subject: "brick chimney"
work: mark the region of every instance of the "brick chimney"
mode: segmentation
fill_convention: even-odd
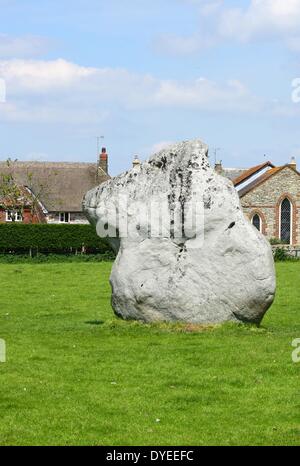
[[[297,169],[297,165],[296,158],[294,157],[292,157],[290,162],[289,165],[290,167],[296,170]]]
[[[102,169],[107,175],[108,173],[108,155],[105,147],[103,147],[100,154],[99,153],[98,167]]]

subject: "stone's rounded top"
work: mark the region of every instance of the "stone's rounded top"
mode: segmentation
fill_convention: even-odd
[[[184,141],[173,144],[170,145],[151,156],[146,163],[161,169],[164,170],[168,167],[174,169],[187,169],[191,167],[195,169],[206,169],[210,168],[208,156],[208,146],[199,139],[193,139],[195,140]]]
[[[198,139],[183,141],[169,145],[158,152],[157,152],[150,157],[149,161],[158,156],[162,154],[170,153],[175,154],[183,154],[183,153],[187,156],[194,154],[202,155],[204,152],[207,157],[208,151],[208,146],[204,142]]]

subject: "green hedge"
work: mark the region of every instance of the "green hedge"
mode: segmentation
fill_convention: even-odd
[[[47,253],[49,254],[40,253],[31,256],[27,253],[28,254],[8,254],[10,253],[2,254],[0,252],[0,264],[33,264],[56,263],[71,263],[104,262],[111,262],[115,260],[115,255],[112,250],[111,252],[102,253],[98,254],[63,254]]]
[[[95,228],[89,225],[34,224],[4,223],[0,225],[0,252],[5,253],[11,252],[16,253],[34,253],[38,252],[51,253],[74,253],[84,251],[88,253],[99,253],[104,254],[111,251],[111,248],[100,238],[96,235]]]

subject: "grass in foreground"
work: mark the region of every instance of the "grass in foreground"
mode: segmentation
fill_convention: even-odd
[[[0,445],[7,445],[295,445],[300,445],[299,364],[292,363],[292,339],[300,338],[300,262],[277,263],[278,289],[276,302],[266,316],[261,327],[229,325],[202,328],[190,326],[159,324],[149,325],[121,321],[113,317],[110,305],[110,288],[108,282],[111,263],[28,264],[0,264],[0,338],[7,340],[7,363],[0,363]]]

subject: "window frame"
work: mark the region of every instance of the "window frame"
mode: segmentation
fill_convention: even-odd
[[[262,222],[262,218],[260,214],[257,212],[255,212],[252,216],[251,221],[252,225],[261,233],[262,233],[263,226]],[[254,224],[254,218],[257,216],[259,219],[259,230]]]
[[[23,217],[21,212],[20,211],[16,211],[14,214],[14,221],[12,218],[12,213],[8,208],[6,211],[5,209],[6,218],[6,222],[21,222],[23,221]]]
[[[70,223],[71,221],[71,213],[69,212],[59,212],[59,223],[64,223],[62,224]],[[61,218],[63,215],[64,219],[62,220]],[[67,216],[67,222],[66,219],[66,214]]]
[[[294,209],[293,203],[289,197],[287,196],[286,196],[280,201],[279,210],[279,238],[282,242],[283,241],[282,236],[282,206],[283,202],[287,200],[289,202],[290,208],[290,241],[287,243],[286,244],[292,245],[293,243],[293,207]]]

